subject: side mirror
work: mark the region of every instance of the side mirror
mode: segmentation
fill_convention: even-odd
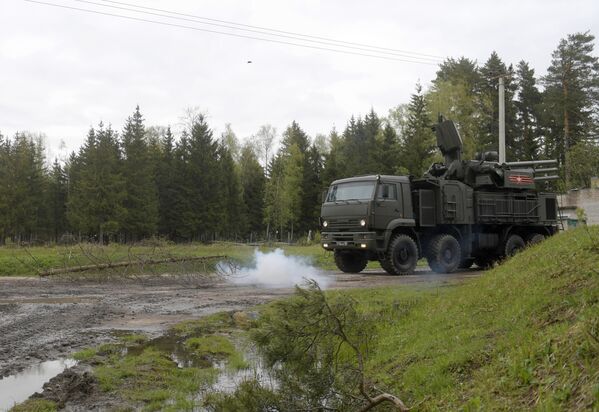
[[[326,189],[321,192],[321,203],[324,203],[326,200],[328,192],[328,189]]]

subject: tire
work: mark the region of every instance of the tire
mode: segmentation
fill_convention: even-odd
[[[534,233],[527,236],[526,243],[529,245],[534,245],[539,243],[545,240],[545,236],[543,234],[535,233]]]
[[[367,260],[364,254],[359,252],[347,251],[340,251],[336,250],[334,253],[334,258],[336,265],[342,272],[347,273],[359,273],[365,268],[367,264]]]
[[[459,265],[458,266],[459,269],[467,269],[471,268],[474,263],[475,259],[471,258],[465,258],[467,259],[462,259]]]
[[[407,275],[413,273],[418,260],[418,248],[414,240],[407,235],[399,234],[390,242],[385,259],[381,259],[381,265],[389,274],[396,275]]]
[[[511,234],[508,238],[505,244],[504,249],[504,257],[510,257],[517,253],[517,252],[525,247],[525,243],[521,236],[515,234]]]
[[[486,270],[492,268],[496,260],[496,258],[492,256],[479,256],[474,259],[474,263],[480,268]]]
[[[443,234],[433,237],[429,245],[429,250],[427,256],[427,260],[432,270],[438,273],[451,273],[458,269],[461,262],[461,248],[457,239],[451,235]]]
[[[395,273],[394,269],[390,261],[385,257],[379,259],[379,262],[382,268],[389,274],[395,275],[398,273]]]

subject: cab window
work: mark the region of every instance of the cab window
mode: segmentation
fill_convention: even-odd
[[[378,185],[377,192],[377,199],[380,200],[397,200],[396,185],[394,184],[389,184],[383,183]]]

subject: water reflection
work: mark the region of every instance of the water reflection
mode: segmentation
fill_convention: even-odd
[[[19,373],[0,379],[0,411],[5,412],[18,403],[22,402],[34,393],[42,390],[43,384],[66,369],[75,365],[77,361],[70,359],[60,359],[40,363],[29,368]]]

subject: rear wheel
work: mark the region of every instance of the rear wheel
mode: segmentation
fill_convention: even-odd
[[[418,260],[418,247],[412,238],[406,235],[401,234],[398,235],[390,242],[386,256],[380,260],[382,266],[389,274],[396,275],[405,275],[413,273]]]
[[[533,245],[542,242],[545,238],[545,236],[541,234],[536,233],[528,235],[526,240],[528,245]]]
[[[349,273],[358,273],[362,271],[367,265],[367,261],[366,257],[363,253],[351,251],[341,251],[335,250],[334,255],[334,259],[337,266],[342,272]]]
[[[515,234],[511,234],[508,238],[505,244],[504,251],[504,256],[508,257],[512,256],[525,247],[525,243],[521,236]]]
[[[432,270],[438,273],[450,273],[454,271],[459,267],[461,260],[461,250],[460,245],[456,238],[451,235],[445,234],[434,236],[429,245],[429,250],[427,256],[427,260]]]

